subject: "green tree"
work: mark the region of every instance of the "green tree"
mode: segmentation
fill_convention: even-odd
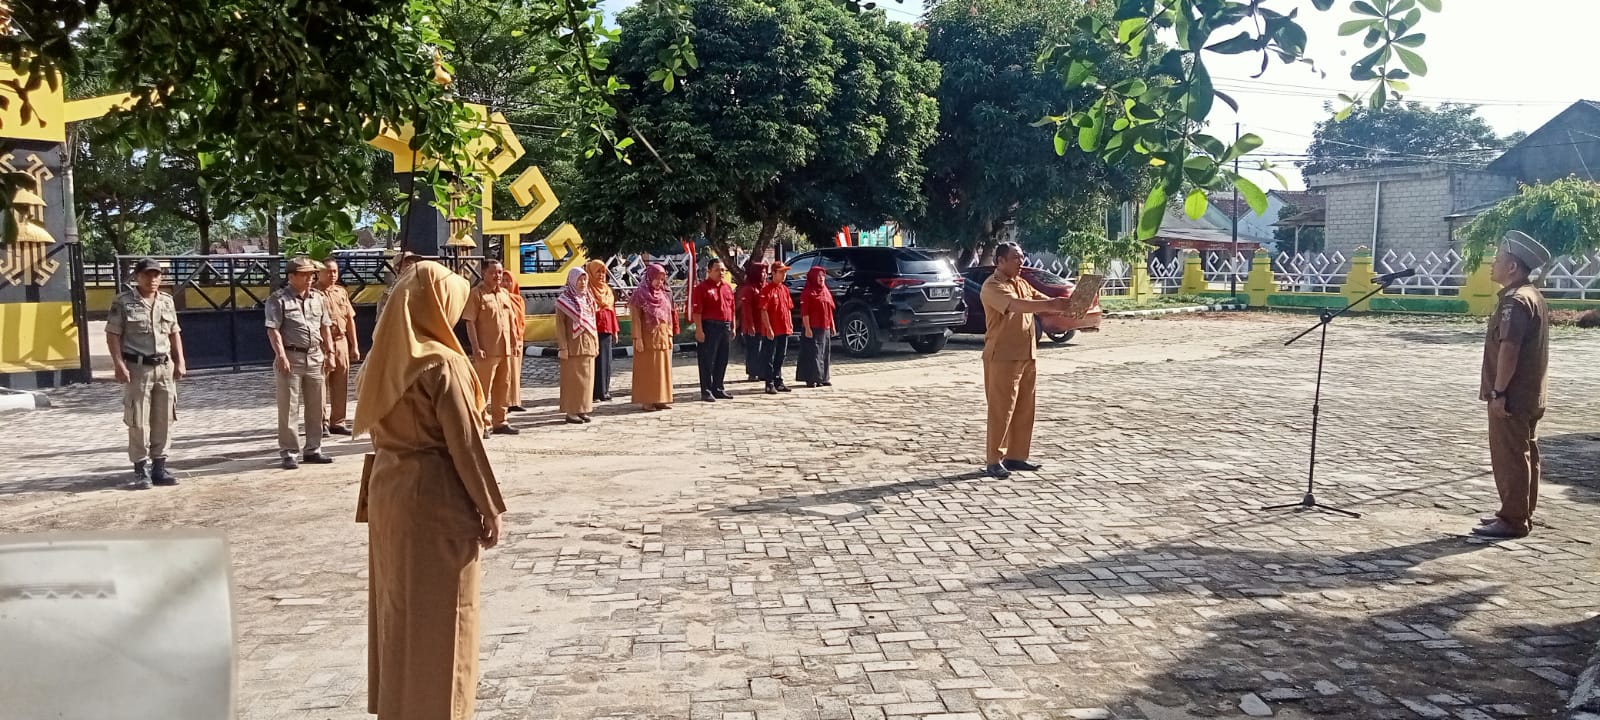
[[[1514,230],[1524,232],[1541,242],[1555,256],[1584,253],[1600,249],[1600,183],[1571,177],[1554,182],[1522,186],[1518,194],[1502,201],[1478,216],[1460,230],[1469,270],[1479,267],[1489,250],[1497,245],[1506,232]]]
[[[1236,100],[1215,90],[1206,60],[1212,55],[1257,54],[1263,75],[1274,58],[1286,64],[1306,62],[1307,33],[1296,19],[1299,10],[1292,2],[1268,0],[1120,0],[1109,19],[1091,13],[1079,19],[1074,29],[1041,57],[1043,64],[1061,77],[1068,88],[1092,90],[1089,100],[1071,102],[1046,120],[1056,125],[1056,150],[1064,154],[1072,142],[1114,164],[1130,157],[1150,164],[1155,177],[1138,218],[1137,237],[1150,238],[1158,230],[1170,200],[1182,198],[1187,212],[1194,218],[1206,211],[1206,191],[1236,187],[1257,214],[1266,211],[1267,199],[1263,190],[1228,166],[1264,144],[1262,138],[1248,133],[1231,144],[1204,131],[1213,106],[1219,101],[1238,109]],[[1354,18],[1340,25],[1340,35],[1359,35],[1368,52],[1350,65],[1350,79],[1366,86],[1364,90],[1339,96],[1345,106],[1336,117],[1346,116],[1361,104],[1377,111],[1407,92],[1411,78],[1427,74],[1428,66],[1417,50],[1427,38],[1418,28],[1427,12],[1439,13],[1443,0],[1353,0],[1348,6]],[[1151,69],[1140,76],[1117,80],[1118,63],[1129,60]],[[1310,0],[1315,11],[1328,11],[1336,0]]]
[[[1380,109],[1358,108],[1342,120],[1330,119],[1318,123],[1308,150],[1309,160],[1299,163],[1304,175],[1309,175],[1390,165],[1413,164],[1432,160],[1456,163],[1487,164],[1505,145],[1472,105],[1444,104],[1434,108],[1414,102],[1386,106]]]
[[[964,263],[1010,237],[1054,252],[1067,235],[1103,227],[1102,206],[1131,198],[1137,188],[1140,163],[1126,159],[1113,165],[1073,145],[1058,157],[1049,147],[1055,128],[1040,126],[1038,120],[1056,108],[1090,97],[1088,89],[1068,90],[1057,77],[1036,66],[1035,59],[1087,12],[1109,19],[1111,6],[1090,7],[1077,0],[943,0],[931,8],[927,22],[929,57],[941,64],[938,138],[928,154],[925,192],[929,199],[927,212],[914,224],[919,236],[934,244],[961,249]],[[1108,61],[1106,75],[1114,80],[1137,73],[1131,61],[1116,71]]]
[[[665,166],[596,155],[582,166],[582,177],[568,202],[595,254],[668,247],[684,237],[705,236],[719,255],[728,255],[731,234],[746,222],[760,225],[752,252],[761,255],[784,224],[791,225],[813,241],[831,236],[842,225],[872,226],[919,211],[922,153],[932,140],[937,114],[933,95],[938,68],[923,59],[920,31],[887,21],[881,11],[852,14],[830,0],[692,0],[686,4],[695,29],[696,71],[667,94],[651,77],[662,53],[674,43],[672,29],[636,9],[621,15],[622,38],[608,60],[627,89],[619,94],[619,106],[658,147]]]

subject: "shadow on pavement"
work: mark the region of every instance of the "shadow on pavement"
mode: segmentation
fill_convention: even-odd
[[[1353,720],[1411,720],[1415,718],[1554,718],[1582,669],[1600,627],[1600,618],[1554,626],[1517,622],[1526,612],[1489,602],[1500,588],[1492,585],[1372,615],[1278,611],[1254,612],[1212,620],[1192,639],[1179,638],[1151,650],[1169,652],[1163,669],[1145,676],[1146,690],[1127,690],[1112,707],[1116,718],[1237,716],[1248,694],[1280,714],[1289,706],[1316,717]],[[1114,649],[1108,662],[1127,661],[1131,673],[1145,674],[1133,665],[1148,660],[1148,650]],[[1148,713],[1148,703],[1178,711],[1169,715]]]
[[[1592,432],[1552,436],[1539,439],[1543,467],[1542,483],[1546,485],[1558,485],[1569,489],[1567,496],[1576,501],[1589,504],[1600,504],[1600,429]]]
[[[709,512],[708,516],[717,517],[756,513],[788,513],[821,506],[841,504],[854,504],[864,506],[862,515],[876,512],[877,508],[869,506],[874,501],[923,489],[932,489],[957,483],[981,480],[987,478],[982,471],[974,470],[962,473],[874,486],[858,486],[831,492],[805,495],[787,495],[729,507]]]

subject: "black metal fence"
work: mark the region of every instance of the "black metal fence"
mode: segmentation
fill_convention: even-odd
[[[187,366],[192,369],[232,368],[235,372],[247,367],[271,365],[274,357],[265,333],[264,302],[286,275],[286,259],[261,255],[156,256],[166,269],[164,288],[177,299],[179,320],[183,331]],[[384,253],[334,253],[341,270],[341,283],[353,297],[370,287],[386,285],[395,274],[394,257]],[[119,256],[115,263],[85,266],[84,274],[86,286],[129,286],[132,267],[142,256]],[[424,259],[437,260],[476,283],[484,257],[475,255],[454,255]],[[358,339],[363,347],[369,347],[376,318],[376,303],[366,302],[354,305]]]

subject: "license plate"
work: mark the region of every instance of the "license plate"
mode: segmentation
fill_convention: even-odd
[[[952,288],[928,288],[927,292],[930,299],[947,299],[951,296]]]

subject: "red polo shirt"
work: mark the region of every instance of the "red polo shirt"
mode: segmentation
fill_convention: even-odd
[[[700,283],[694,290],[693,307],[703,320],[729,322],[734,321],[734,293],[730,285],[725,282],[716,282],[708,280]]]
[[[791,313],[793,306],[792,299],[787,287],[781,283],[770,283],[762,289],[760,296],[760,308],[765,314],[775,336],[793,335],[794,327]]]

